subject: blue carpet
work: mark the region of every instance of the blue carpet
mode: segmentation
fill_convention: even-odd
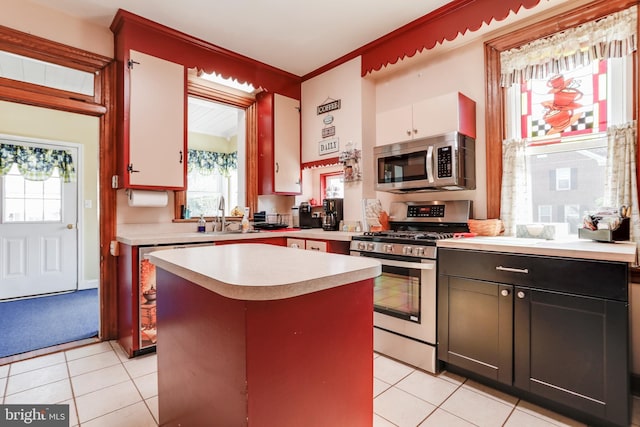
[[[5,302],[0,302],[0,358],[60,344],[97,336],[99,320],[99,306],[97,289],[89,289],[65,294]]]

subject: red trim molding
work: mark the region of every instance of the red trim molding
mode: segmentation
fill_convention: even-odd
[[[332,157],[330,158],[308,162],[306,162],[301,165],[302,169],[309,169],[313,168],[326,166],[337,165],[341,162],[339,162],[339,157]]]
[[[431,49],[438,43],[442,43],[445,39],[450,41],[455,39],[459,34],[478,30],[484,23],[488,24],[493,20],[502,21],[512,12],[517,13],[521,8],[530,9],[539,4],[540,0],[456,0],[378,39],[363,47],[361,76],[364,76],[373,71],[377,71],[386,66],[406,57],[411,57],[425,49]]]
[[[115,16],[110,28],[116,36],[116,58],[122,62],[126,51],[133,49],[173,62],[181,64],[187,68],[196,68],[201,69],[208,73],[215,72],[225,77],[232,77],[241,82],[249,82],[255,87],[271,92],[276,92],[300,100],[301,89],[300,88],[301,78],[292,74],[178,31],[129,12],[119,9]]]

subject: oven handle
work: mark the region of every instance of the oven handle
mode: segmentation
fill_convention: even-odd
[[[379,260],[382,265],[398,267],[403,268],[414,269],[427,270],[431,270],[436,268],[436,262],[429,260],[425,262],[411,262],[392,260],[386,259],[374,258]]]

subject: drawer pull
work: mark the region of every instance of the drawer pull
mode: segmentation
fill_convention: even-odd
[[[528,274],[529,270],[527,269],[510,268],[510,267],[497,266],[495,270],[511,272],[517,273]]]
[[[509,295],[509,291],[505,289],[501,290],[501,295],[506,297],[507,296]]]
[[[519,291],[518,293],[517,291],[517,297],[521,299],[525,298],[525,293],[523,291]]]

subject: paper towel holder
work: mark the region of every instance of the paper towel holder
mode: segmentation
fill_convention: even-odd
[[[157,190],[142,190],[126,189],[125,193],[128,199],[128,205],[131,207],[162,207],[167,206],[168,198],[168,192],[165,190],[161,191]]]

